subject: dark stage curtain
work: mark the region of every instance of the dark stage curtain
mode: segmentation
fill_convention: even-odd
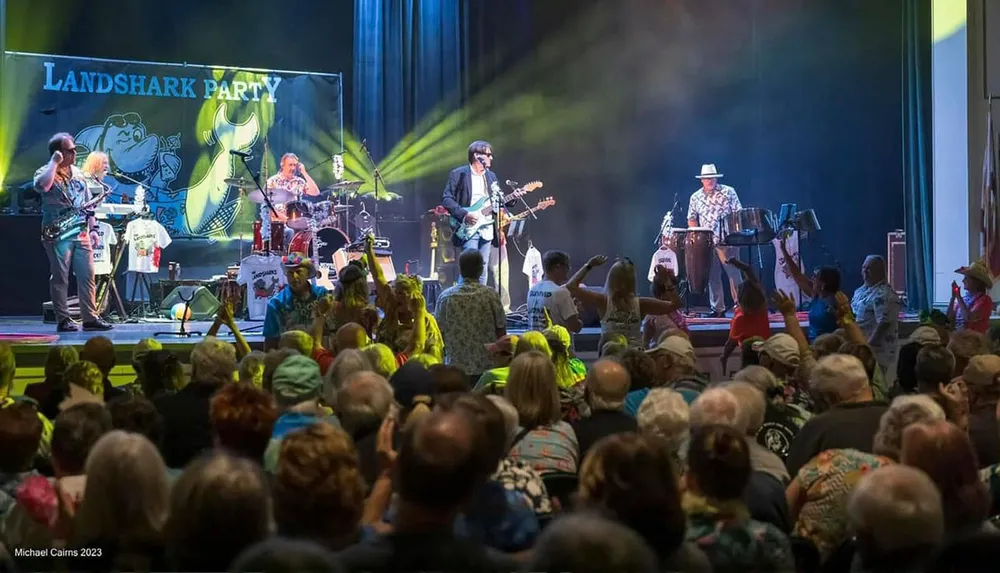
[[[931,29],[931,0],[904,0],[902,20],[903,38],[903,169],[907,291],[909,307],[915,310],[930,309],[932,302],[932,208],[932,124],[930,71],[932,38]]]
[[[365,138],[376,160],[380,158],[411,129],[415,122],[440,104],[460,101],[464,60],[461,26],[463,17],[460,0],[355,0],[355,47],[353,128],[358,137]]]

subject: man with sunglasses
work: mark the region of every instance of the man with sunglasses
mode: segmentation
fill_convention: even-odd
[[[99,234],[96,220],[89,216],[64,232],[61,236],[53,240],[42,240],[50,265],[50,293],[57,321],[57,332],[73,332],[79,329],[70,315],[67,300],[70,270],[76,275],[80,311],[84,331],[104,331],[112,329],[111,325],[101,319],[97,313],[95,297],[95,276],[93,264],[93,249],[99,246]],[[84,174],[75,164],[76,148],[73,137],[67,133],[57,133],[49,141],[48,150],[51,155],[49,162],[37,170],[34,176],[34,188],[42,197],[42,227],[55,221],[68,210],[81,208],[92,199]]]

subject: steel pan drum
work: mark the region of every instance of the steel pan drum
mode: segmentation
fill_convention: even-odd
[[[690,292],[696,294],[702,294],[707,290],[714,251],[714,234],[711,229],[703,228],[688,228],[684,234],[683,247],[683,256],[678,252],[679,258],[684,261],[684,272]]]
[[[802,234],[806,234],[820,231],[821,227],[816,216],[814,209],[807,209],[796,213],[793,218],[793,227]]]
[[[745,208],[729,214],[724,217],[722,223],[723,230],[722,235],[724,244],[736,246],[768,243],[776,237],[776,231],[774,223],[775,218],[771,210],[760,208]]]
[[[296,230],[305,230],[309,228],[310,223],[312,216],[312,207],[310,203],[302,200],[296,200],[286,203],[286,225],[290,228]]]

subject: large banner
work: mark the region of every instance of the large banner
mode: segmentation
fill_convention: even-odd
[[[298,155],[320,187],[333,182],[329,158],[342,150],[341,75],[89,59],[7,52],[5,62],[5,95],[19,115],[13,125],[19,125],[14,153],[4,177],[7,185],[19,185],[31,180],[34,171],[48,160],[47,141],[54,132],[67,132],[75,136],[80,166],[93,150],[108,153],[111,169],[143,183],[146,200],[158,221],[175,237],[225,238],[248,234],[258,209],[237,187],[226,184],[226,179],[252,176],[232,151],[251,153],[250,166],[254,172],[275,173],[278,158],[287,151]],[[113,202],[132,202],[136,185],[123,178],[109,176],[107,182],[116,188]],[[268,150],[266,167],[262,167],[265,145]]]

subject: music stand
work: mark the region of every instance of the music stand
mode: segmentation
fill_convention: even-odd
[[[199,331],[188,332],[186,329],[186,321],[190,307],[190,303],[194,297],[194,292],[190,297],[185,298],[178,288],[178,296],[184,301],[185,305],[181,320],[180,330],[175,332],[155,332],[153,337],[166,336],[179,336],[189,338],[192,336],[202,336],[203,334]]]

